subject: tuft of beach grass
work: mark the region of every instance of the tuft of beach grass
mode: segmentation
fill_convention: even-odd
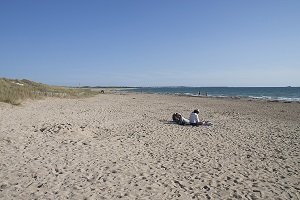
[[[13,105],[17,105],[21,104],[23,100],[30,99],[39,99],[45,97],[73,98],[77,98],[90,97],[100,93],[89,89],[67,88],[69,87],[50,86],[45,84],[39,83],[24,79],[20,80],[14,79],[0,78],[0,102],[8,103]]]

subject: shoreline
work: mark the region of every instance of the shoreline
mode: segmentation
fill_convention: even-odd
[[[178,96],[189,97],[202,98],[221,99],[228,100],[232,100],[251,101],[265,102],[276,103],[299,103],[300,105],[300,100],[291,101],[285,100],[273,99],[269,99],[253,97],[249,97],[233,96],[215,96],[207,95],[209,96],[202,95],[198,95],[174,93],[160,93],[142,92],[131,91],[117,90],[113,90],[116,92],[123,91],[121,92],[132,94],[142,94],[163,95]]]
[[[293,102],[300,102],[300,98],[299,94],[300,90],[300,87],[148,87],[144,88],[133,89],[136,91],[127,90],[129,92],[135,92],[140,93],[140,92],[156,94],[171,94],[191,96],[199,96],[206,97],[204,96],[219,98],[234,98],[262,100],[272,101]]]

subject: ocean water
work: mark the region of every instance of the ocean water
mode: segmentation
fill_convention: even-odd
[[[200,95],[205,96],[216,97],[225,97],[244,98],[261,99],[281,101],[293,101],[300,102],[300,87],[142,87],[138,88],[134,88],[127,91],[136,92],[153,93],[164,94],[173,94],[193,96],[198,96],[200,91]]]

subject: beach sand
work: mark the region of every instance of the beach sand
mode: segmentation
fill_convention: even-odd
[[[0,199],[148,199],[300,199],[300,103],[290,103],[191,97],[170,95],[105,93],[91,98],[83,99],[65,99],[51,98],[35,101],[28,101],[18,107],[0,103]],[[200,110],[200,118],[211,121],[214,125],[196,127],[176,125],[171,122],[171,117],[174,112],[182,113],[186,118],[195,107]]]

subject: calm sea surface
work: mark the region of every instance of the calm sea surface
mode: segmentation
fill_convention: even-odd
[[[167,94],[176,94],[194,96],[198,96],[199,94],[205,96],[207,93],[207,96],[220,97],[238,97],[242,98],[265,99],[269,100],[292,101],[296,101],[300,102],[300,87],[143,87],[139,88],[134,88],[127,91],[138,92],[152,93]]]

